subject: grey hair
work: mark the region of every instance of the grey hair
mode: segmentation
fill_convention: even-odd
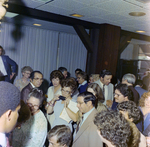
[[[130,73],[126,74],[123,76],[124,81],[125,80],[127,80],[127,82],[131,84],[135,84],[136,79],[135,75],[134,75]]]

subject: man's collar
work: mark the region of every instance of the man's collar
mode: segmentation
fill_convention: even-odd
[[[34,88],[36,87],[30,82],[31,86]]]

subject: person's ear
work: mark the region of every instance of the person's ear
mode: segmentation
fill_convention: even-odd
[[[10,121],[11,119],[12,110],[8,110],[6,113],[6,115],[5,115],[7,120]]]
[[[92,101],[88,101],[87,104],[89,106],[93,105],[92,104]]]
[[[126,96],[125,99],[125,101],[129,101],[128,96]]]

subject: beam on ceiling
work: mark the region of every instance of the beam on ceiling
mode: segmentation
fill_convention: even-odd
[[[130,36],[131,38],[141,40],[150,42],[150,36],[145,35],[132,32],[123,30],[121,30],[121,36]]]
[[[77,25],[73,26],[75,30],[80,38],[82,42],[86,48],[90,53],[93,52],[93,45],[88,34],[84,28],[83,26],[82,26]]]
[[[53,22],[63,24],[72,26],[77,25],[85,26],[83,27],[87,29],[94,28],[98,28],[99,26],[99,24],[94,23],[81,20],[74,18],[69,17],[61,15],[48,12],[35,9],[19,5],[11,3],[7,3],[9,4],[9,6],[7,10],[8,12],[17,13],[21,15],[22,15],[30,17],[37,19]]]

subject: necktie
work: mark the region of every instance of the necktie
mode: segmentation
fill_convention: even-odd
[[[82,116],[78,124],[77,123],[76,133],[77,133],[81,125],[83,120],[83,116]]]

